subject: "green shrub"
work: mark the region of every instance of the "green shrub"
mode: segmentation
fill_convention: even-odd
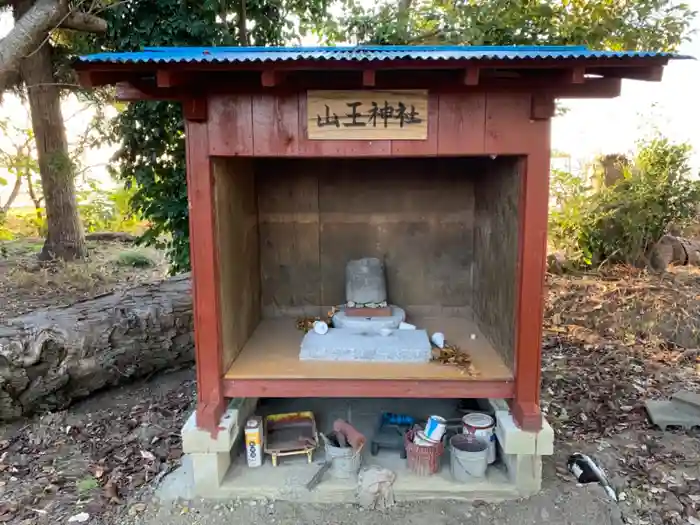
[[[549,228],[550,240],[556,248],[564,251],[569,261],[578,266],[598,265],[604,262],[626,263],[637,265],[645,264],[648,251],[672,227],[683,228],[697,218],[700,195],[700,181],[691,178],[689,163],[691,148],[686,144],[674,144],[663,138],[659,137],[639,144],[638,152],[632,161],[623,167],[623,178],[612,186],[593,191],[584,177],[558,172],[552,173],[552,194],[555,204],[550,214]]]
[[[156,264],[154,260],[146,253],[136,250],[130,250],[119,253],[116,262],[117,265],[122,266],[127,266],[137,268],[141,268],[154,267]]]
[[[43,208],[38,211],[32,208],[11,208],[5,216],[0,221],[0,237],[4,240],[10,240],[28,237],[42,237],[46,235],[46,227],[45,212]]]
[[[78,192],[79,200],[79,211],[84,228],[87,233],[108,231],[116,232],[139,233],[143,228],[143,222],[131,208],[131,200],[134,194],[134,190],[122,188],[106,190],[93,181],[88,181],[88,188]]]

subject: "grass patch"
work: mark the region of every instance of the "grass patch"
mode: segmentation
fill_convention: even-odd
[[[76,482],[76,487],[78,494],[83,495],[88,493],[100,487],[97,479],[92,476],[88,476]]]

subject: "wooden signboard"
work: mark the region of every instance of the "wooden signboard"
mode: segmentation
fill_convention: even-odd
[[[307,91],[307,120],[308,138],[314,140],[385,140],[389,139],[408,140],[427,140],[428,106],[428,90],[398,90],[336,91],[326,90],[324,91]]]

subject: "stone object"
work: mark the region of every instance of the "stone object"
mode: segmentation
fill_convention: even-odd
[[[352,317],[386,317],[392,315],[392,311],[391,307],[388,306],[384,307],[378,307],[374,308],[366,307],[347,307],[343,309],[346,315]]]
[[[376,466],[370,466],[362,471],[358,478],[358,503],[364,508],[372,510],[385,510],[395,505],[395,498],[393,489],[393,485],[396,479],[396,474],[392,471]]]
[[[258,401],[258,398],[232,398],[219,423],[217,435],[213,436],[208,432],[197,427],[196,422],[196,414],[192,413],[181,430],[182,437],[183,451],[190,457],[192,464],[194,487],[196,494],[202,496],[208,496],[219,489],[231,462],[232,451],[242,440],[244,423],[254,411]]]
[[[651,400],[646,402],[645,405],[649,418],[653,424],[664,430],[670,427],[678,427],[689,430],[695,427],[700,427],[700,409],[698,395],[690,392],[680,392],[673,395],[670,400]]]
[[[402,362],[423,363],[431,360],[431,347],[427,332],[423,330],[396,330],[386,336],[382,336],[376,333],[364,333],[344,328],[332,328],[323,336],[309,331],[302,340],[300,355],[301,360],[353,361],[358,362]]]
[[[349,261],[346,266],[346,302],[358,305],[365,305],[369,303],[381,303],[387,300],[386,286],[383,262],[376,258],[364,258],[362,259]]]
[[[345,328],[354,330],[358,332],[368,333],[370,332],[379,334],[381,330],[387,328],[396,330],[405,319],[405,311],[397,306],[391,306],[391,315],[387,316],[369,317],[360,317],[350,316],[346,314],[346,310],[342,309],[333,315],[332,324],[334,328]]]

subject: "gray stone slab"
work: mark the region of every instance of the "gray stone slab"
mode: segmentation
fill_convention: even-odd
[[[695,427],[700,427],[700,411],[694,409],[688,405],[672,401],[647,401],[645,404],[647,412],[652,423],[656,425],[663,430],[669,427],[679,427],[685,429],[691,429]]]
[[[371,362],[428,362],[431,358],[431,347],[427,332],[423,330],[394,330],[388,337],[371,333],[359,333],[351,329],[339,328],[331,328],[324,336],[309,331],[302,340],[300,355],[300,360],[317,360]]]

